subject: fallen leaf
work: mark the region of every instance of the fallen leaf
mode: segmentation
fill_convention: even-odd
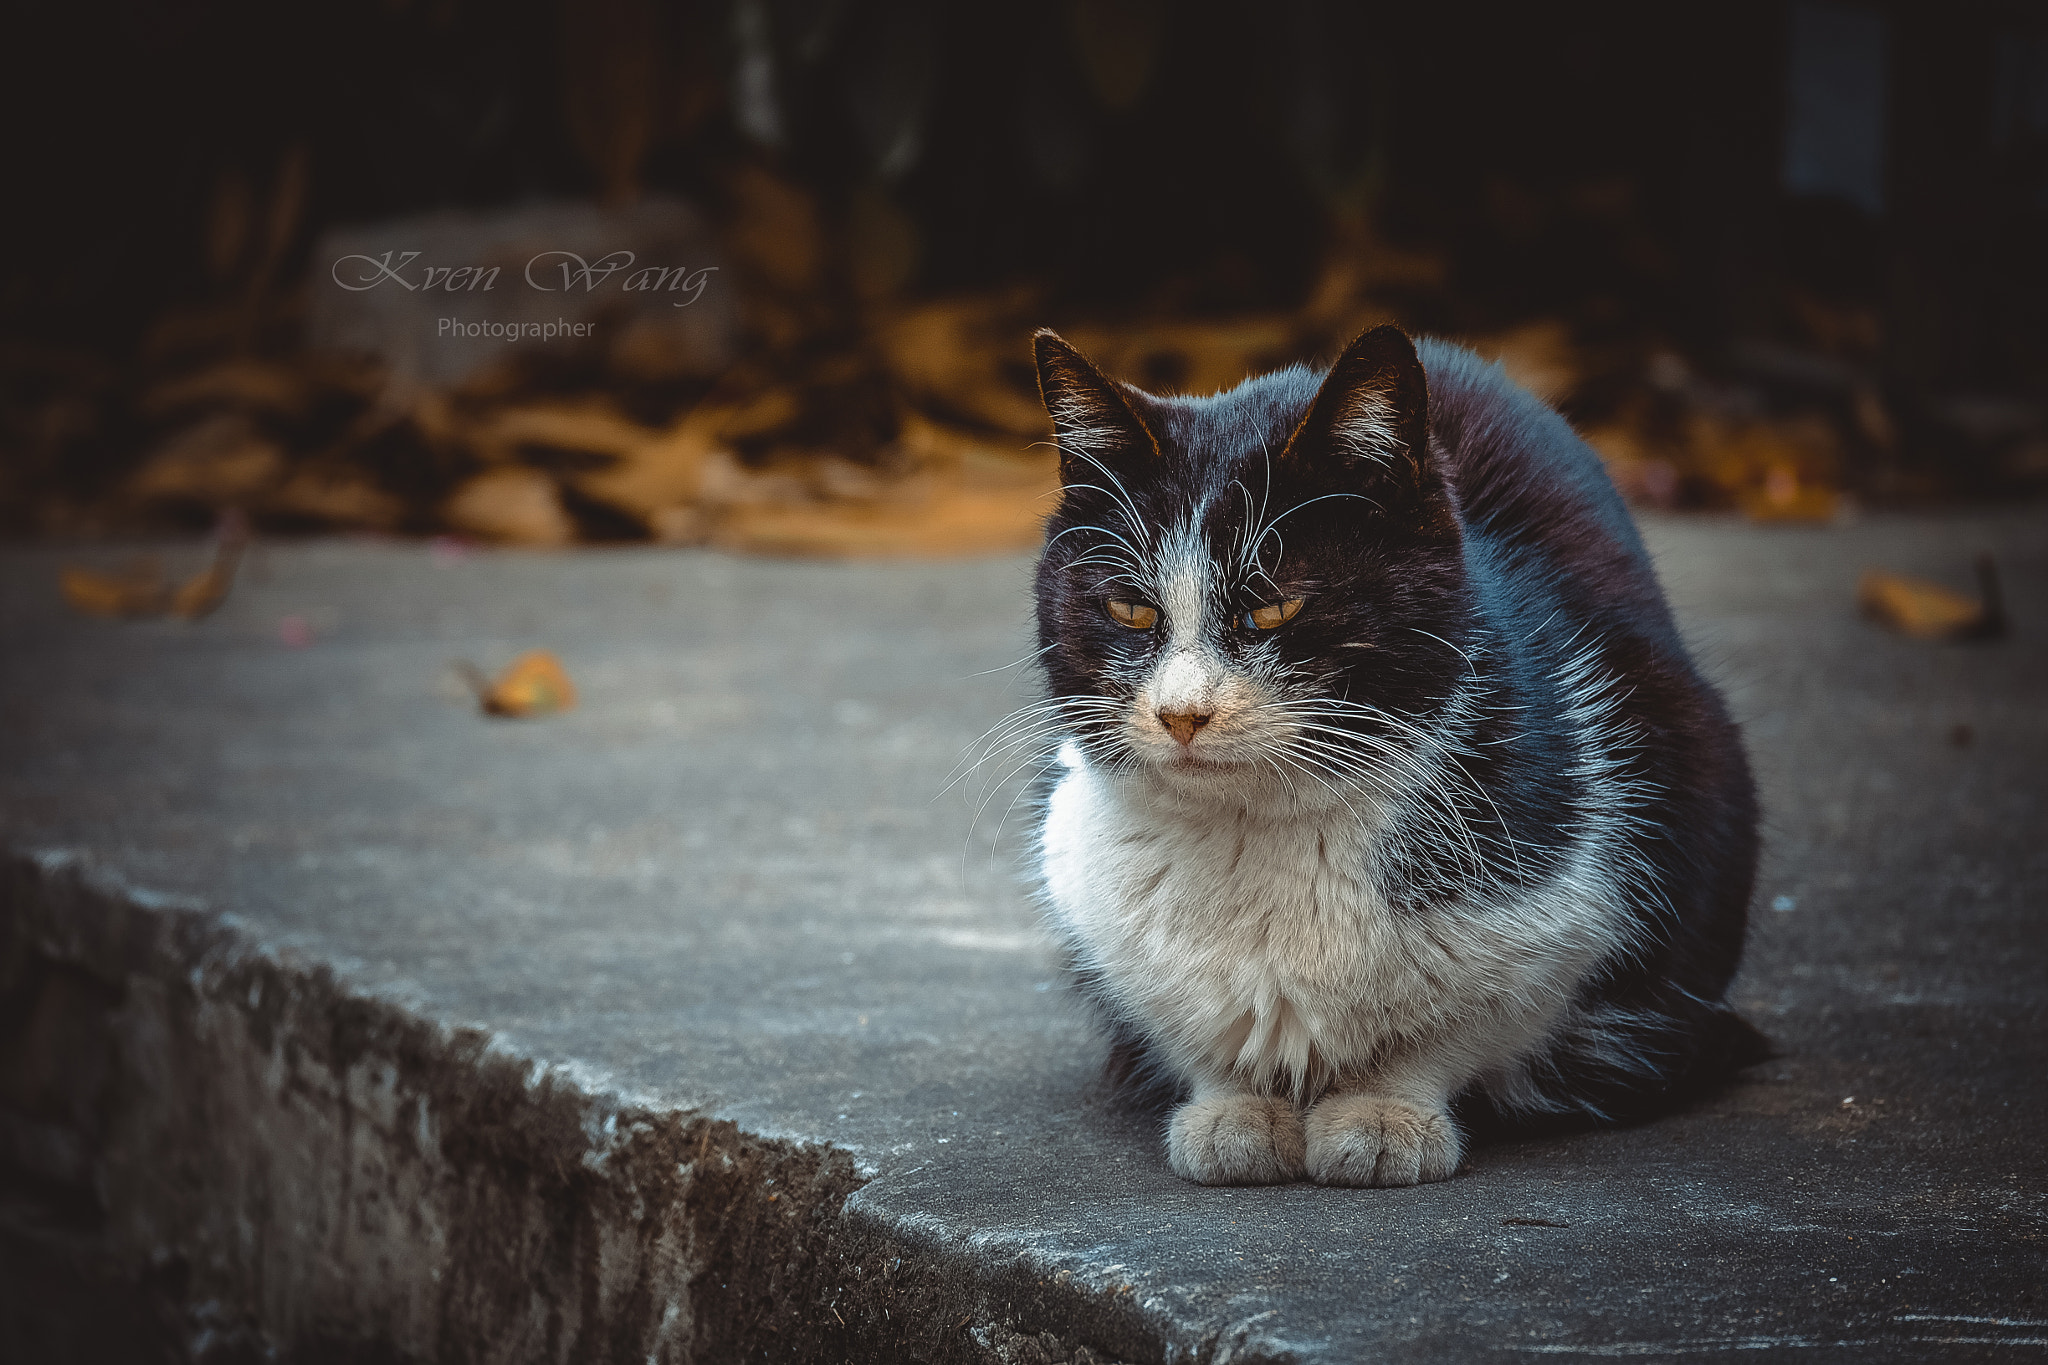
[[[211,613],[224,601],[232,585],[235,573],[249,536],[247,520],[239,512],[231,511],[222,518],[213,562],[207,568],[185,582],[170,596],[169,611],[184,620],[195,620]]]
[[[61,571],[60,585],[63,596],[73,608],[87,614],[106,617],[135,617],[159,614],[167,608],[170,598],[163,582],[161,565],[152,558],[132,561],[122,572],[111,574],[75,567],[67,567]]]
[[[170,596],[169,611],[180,619],[193,620],[211,613],[227,596],[234,573],[233,564],[216,563],[185,582]]]
[[[486,539],[516,544],[550,546],[564,545],[575,539],[576,525],[563,509],[554,481],[538,470],[507,468],[483,473],[460,487],[444,509],[446,520],[457,530]]]
[[[505,407],[477,427],[476,440],[509,448],[530,444],[616,456],[627,454],[658,438],[660,433],[630,420],[605,403],[559,403]]]
[[[261,497],[256,505],[264,515],[361,529],[392,530],[401,524],[407,510],[402,500],[358,473],[330,465],[300,467],[287,480]]]
[[[308,371],[307,366],[238,357],[155,385],[142,394],[141,409],[153,418],[193,410],[222,409],[299,416],[320,394],[324,377]]]
[[[1743,509],[1753,520],[1824,522],[1834,519],[1840,508],[1840,496],[1834,488],[1800,480],[1794,471],[1781,466],[1772,469],[1759,487],[1745,490],[1739,499]]]
[[[455,664],[475,692],[483,710],[490,715],[515,718],[542,715],[574,708],[577,698],[575,688],[558,658],[548,650],[533,650],[517,659],[494,683],[475,665],[463,660]]]
[[[250,501],[281,480],[287,466],[284,449],[263,434],[251,418],[242,413],[226,412],[211,415],[178,432],[157,449],[127,481],[128,494],[142,502],[194,503],[213,506]]]
[[[162,563],[151,555],[131,560],[117,572],[107,573],[73,566],[62,569],[59,590],[73,608],[87,614],[106,617],[142,617],[171,613],[185,620],[197,619],[213,611],[225,598],[249,535],[247,519],[232,509],[221,517],[214,558],[209,567],[172,590],[165,584]]]
[[[1980,600],[1973,600],[1939,584],[1875,569],[1866,570],[1858,585],[1858,604],[1865,615],[1894,630],[1914,638],[1933,640],[1992,639],[2004,634],[2005,624],[1995,567],[1989,556],[1982,556],[1975,562],[1980,584]]]

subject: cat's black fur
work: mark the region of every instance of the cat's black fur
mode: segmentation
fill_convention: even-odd
[[[1570,1115],[1624,1122],[1655,1114],[1691,1088],[1765,1055],[1763,1041],[1723,1000],[1741,955],[1757,851],[1756,803],[1739,736],[1722,702],[1688,657],[1631,518],[1595,455],[1560,416],[1467,350],[1383,328],[1360,337],[1327,374],[1291,367],[1208,398],[1157,397],[1105,378],[1050,332],[1037,338],[1041,379],[1061,442],[1065,497],[1050,521],[1037,577],[1039,645],[1053,698],[1132,697],[1164,636],[1125,628],[1104,614],[1104,597],[1143,595],[1118,570],[1113,536],[1176,525],[1200,508],[1199,537],[1218,567],[1232,563],[1252,518],[1277,527],[1255,581],[1231,583],[1234,611],[1301,594],[1311,607],[1271,637],[1295,673],[1324,675],[1327,689],[1426,727],[1462,685],[1481,706],[1456,758],[1470,784],[1458,808],[1480,860],[1449,846],[1441,828],[1415,828],[1389,841],[1384,880],[1393,912],[1418,916],[1487,885],[1496,898],[1539,880],[1589,819],[1623,822],[1634,863],[1624,874],[1628,939],[1579,982],[1577,1004],[1607,1020],[1597,1037],[1562,1024],[1527,1061],[1541,1104],[1466,1087],[1457,1109],[1466,1122]],[[1588,810],[1588,789],[1573,767],[1586,713],[1573,711],[1573,682],[1596,672],[1616,681],[1602,727],[1631,796],[1627,809]],[[1101,973],[1083,969],[1127,1061],[1154,1048]],[[1106,772],[1136,763],[1118,727],[1084,719],[1066,730]],[[1268,642],[1245,630],[1217,635],[1219,651],[1249,651]]]

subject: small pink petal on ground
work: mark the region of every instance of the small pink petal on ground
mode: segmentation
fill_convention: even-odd
[[[312,627],[304,616],[288,615],[280,619],[278,626],[278,637],[283,644],[291,648],[303,648],[311,644],[314,637]]]
[[[469,543],[461,537],[446,535],[436,535],[429,542],[431,561],[436,567],[445,567],[459,563],[467,559],[470,553]]]

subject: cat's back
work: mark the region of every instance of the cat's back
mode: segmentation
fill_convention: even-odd
[[[1535,574],[1635,616],[1641,629],[1660,635],[1671,634],[1671,624],[1644,545],[1628,511],[1599,458],[1557,411],[1509,379],[1503,368],[1454,343],[1426,337],[1416,345],[1428,379],[1430,432],[1455,490],[1467,537],[1523,574]]]

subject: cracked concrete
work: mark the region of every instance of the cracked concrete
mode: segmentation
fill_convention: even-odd
[[[1685,627],[1745,721],[1769,814],[1754,937],[1737,997],[1783,1053],[1698,1109],[1648,1126],[1481,1147],[1452,1183],[1408,1191],[1198,1190],[1165,1172],[1153,1117],[1115,1104],[1096,1083],[1101,1047],[1060,997],[1014,870],[1013,783],[946,785],[971,740],[1027,695],[1024,562],[846,566],[744,562],[691,551],[435,557],[423,546],[327,542],[265,548],[224,610],[198,625],[83,621],[58,605],[55,568],[114,550],[0,548],[0,1114],[8,1238],[0,1341],[89,1358],[51,1265],[95,1285],[106,1327],[169,1359],[781,1360],[1226,1361],[1795,1353],[1799,1359],[2010,1358],[2048,1344],[2042,901],[2048,724],[2048,524],[2013,512],[1799,529],[1660,519],[1646,528]],[[2016,634],[1993,646],[1923,646],[1883,635],[1851,614],[1854,575],[1866,562],[1965,581],[1977,550],[1999,553]],[[484,721],[453,686],[451,658],[497,666],[532,645],[560,652],[584,695],[578,711],[532,723]],[[311,623],[310,647],[278,642],[282,615]]]

